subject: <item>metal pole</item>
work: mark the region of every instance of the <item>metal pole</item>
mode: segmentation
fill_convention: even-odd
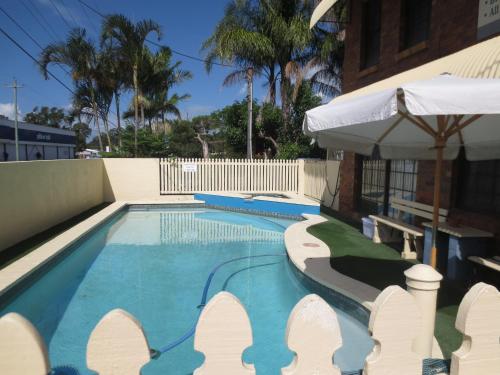
[[[247,76],[248,104],[247,102],[248,108],[248,116],[247,139],[247,158],[251,160],[253,156],[252,143],[252,130],[253,124],[252,126],[253,118],[253,68],[249,67],[247,70]]]
[[[439,214],[441,195],[441,186],[442,168],[444,147],[446,146],[446,139],[445,134],[446,124],[443,116],[437,116],[438,130],[435,146],[437,153],[435,169],[434,184],[433,211],[432,234],[432,243],[430,263],[435,270],[437,266],[437,248],[436,244],[437,240],[437,235],[439,223]]]
[[[15,123],[15,143],[16,157],[16,161],[19,161],[19,148],[18,127],[18,118],[17,95],[17,91],[18,85],[17,87],[17,82],[14,78],[13,90],[14,89],[14,107],[15,115],[14,113]]]
[[[23,87],[22,85],[18,85],[16,80],[15,78],[12,85],[7,85],[8,88],[13,88],[14,94],[14,108],[15,114],[14,112],[15,133],[15,145],[16,157],[16,161],[19,161],[19,147],[18,126],[18,115],[17,94],[17,89]]]

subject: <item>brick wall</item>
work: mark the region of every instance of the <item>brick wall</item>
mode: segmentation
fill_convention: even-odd
[[[424,48],[407,56],[401,57],[399,49],[400,9],[401,0],[382,0],[381,35],[380,60],[376,71],[367,74],[360,71],[361,0],[351,0],[351,21],[346,29],[346,47],[344,63],[344,78],[343,89],[345,93],[374,82],[457,51],[476,43],[478,8],[479,0],[434,0],[431,15],[430,37]]]
[[[360,219],[360,215],[357,211],[357,197],[359,194],[361,183],[361,178],[359,178],[360,172],[360,157],[354,153],[350,152],[344,152],[344,158],[341,164],[340,177],[341,175],[339,193],[339,209],[340,213],[351,218]]]

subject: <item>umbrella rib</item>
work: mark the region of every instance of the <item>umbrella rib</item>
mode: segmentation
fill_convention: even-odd
[[[413,117],[408,113],[402,112],[403,111],[398,111],[399,114],[406,119],[434,138],[436,137],[436,133],[429,124],[426,123],[421,117],[417,116]]]
[[[448,138],[453,135],[462,130],[466,127],[474,122],[478,119],[482,117],[482,114],[476,114],[471,117],[462,123],[460,124],[457,122],[453,129],[451,127],[447,132],[446,137]]]
[[[381,136],[377,139],[376,144],[380,144],[388,135],[390,133],[399,125],[404,118],[405,117],[401,116],[387,129],[384,132]]]

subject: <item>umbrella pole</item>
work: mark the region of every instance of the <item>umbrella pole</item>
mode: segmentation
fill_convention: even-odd
[[[435,269],[437,265],[437,249],[436,245],[439,220],[439,213],[441,194],[441,182],[442,168],[444,145],[436,144],[437,154],[435,169],[434,184],[433,214],[432,229],[432,244],[430,264]]]

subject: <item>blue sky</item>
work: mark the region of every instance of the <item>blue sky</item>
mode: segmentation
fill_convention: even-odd
[[[162,25],[164,35],[161,42],[186,54],[203,57],[200,51],[201,44],[208,37],[223,14],[225,7],[229,0],[192,0],[188,1],[130,0],[84,0],[102,13],[122,13],[135,21],[149,17]],[[0,114],[13,115],[13,94],[11,89],[4,87],[15,78],[24,86],[19,92],[18,97],[21,114],[29,113],[34,106],[49,106],[68,107],[71,102],[70,93],[53,79],[44,80],[36,65],[4,36],[0,33]],[[4,0],[0,6],[20,24],[44,47],[56,37],[60,40],[65,37],[69,29],[67,24],[87,28],[92,39],[99,40],[95,30],[100,23],[100,18],[84,7],[76,0]],[[193,72],[193,79],[173,89],[180,94],[189,93],[193,97],[181,105],[182,115],[191,117],[208,113],[245,97],[245,88],[242,83],[229,88],[221,86],[223,79],[232,69],[214,67],[211,73],[207,75],[203,63],[175,55],[173,59],[183,61],[182,68]],[[41,50],[15,25],[0,11],[0,25],[36,58]],[[53,66],[51,71],[71,87],[71,82],[65,73],[57,67]],[[261,82],[255,82],[255,97],[260,100],[266,95]],[[130,98],[127,94],[122,101],[122,109],[129,105]],[[24,5],[31,10],[48,31],[44,30]],[[52,3],[56,5],[66,22],[60,16]],[[50,25],[50,27],[41,20],[40,13]]]

